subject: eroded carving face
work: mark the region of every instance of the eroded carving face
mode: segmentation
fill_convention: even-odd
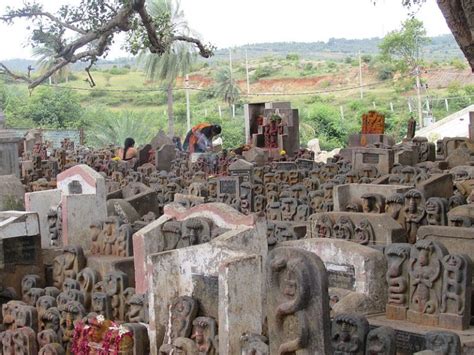
[[[197,219],[192,218],[185,221],[183,226],[182,241],[183,239],[185,245],[194,245],[199,244],[200,240],[200,238],[204,229],[202,222]]]
[[[352,222],[349,218],[343,216],[338,219],[338,220],[336,224],[334,225],[333,230],[335,238],[341,239],[350,240],[353,238],[354,234],[354,226]]]
[[[322,238],[331,238],[333,233],[333,224],[331,219],[326,215],[322,215],[316,222],[315,226],[315,230],[317,237]]]
[[[355,230],[355,236],[354,241],[358,243],[363,245],[367,245],[371,242],[375,242],[374,235],[375,237],[372,227],[370,223],[367,219],[363,219],[365,220],[360,221],[356,227]]]
[[[354,315],[337,315],[333,321],[332,326],[332,342],[333,348],[336,352],[336,354],[359,354],[363,354],[365,343],[365,339],[368,329],[368,323],[366,319],[360,316]]]
[[[435,352],[441,354],[453,355],[461,353],[461,348],[460,343],[459,336],[454,333],[448,332],[430,332],[425,335],[426,345],[427,349]]]
[[[281,209],[282,219],[286,221],[292,221],[297,211],[297,208],[298,204],[296,200],[296,199],[289,198],[286,198],[282,199],[282,205]]]

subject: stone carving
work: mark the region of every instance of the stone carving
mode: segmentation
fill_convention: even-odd
[[[90,250],[91,254],[100,254],[102,250],[101,240],[102,224],[103,223],[97,222],[96,223],[92,223],[89,228],[90,228],[90,232],[92,245]]]
[[[40,331],[37,336],[37,339],[39,347],[41,348],[48,344],[56,343],[60,343],[60,339],[58,335],[54,330],[50,329],[47,329]]]
[[[71,290],[78,290],[80,289],[80,285],[78,281],[74,279],[70,278],[65,278],[65,279],[63,282],[62,288],[63,292],[67,292],[66,293]]]
[[[49,286],[51,287],[46,287],[44,288],[45,292],[45,295],[50,296],[56,299],[59,294],[61,293],[59,289],[53,286]]]
[[[21,304],[16,304],[13,308],[12,313],[11,313],[14,320],[13,328],[29,327],[36,331],[38,330],[38,313],[35,307],[27,305]]]
[[[111,298],[107,293],[101,292],[93,292],[91,298],[91,310],[96,313],[102,315],[107,319],[112,319],[113,316],[112,311],[112,305]]]
[[[369,330],[369,325],[365,317],[358,315],[341,314],[335,317],[332,323],[332,344],[335,355],[364,355],[365,351],[365,343],[367,334]]]
[[[270,353],[279,354],[301,353],[314,354],[331,354],[329,328],[323,325],[329,324],[329,299],[327,291],[328,287],[327,274],[321,260],[316,255],[299,249],[283,247],[274,249],[268,256],[266,267],[267,271],[267,303],[268,325],[270,340]]]
[[[367,219],[363,219],[356,225],[355,229],[353,241],[362,245],[366,245],[373,244],[375,240],[375,234],[371,224],[370,223]]]
[[[32,328],[28,327],[24,327],[15,330],[12,335],[13,346],[14,352],[4,352],[4,354],[13,354],[36,355],[38,351],[37,349],[36,336],[35,332]]]
[[[159,235],[157,239],[158,249],[159,252],[177,249],[181,239],[182,223],[177,221],[172,220],[166,222],[162,224],[160,230],[158,231]]]
[[[368,333],[366,343],[366,348],[365,355],[396,355],[396,351],[395,332],[392,328],[388,327],[380,327],[372,330]]]
[[[53,330],[56,333],[58,333],[60,329],[61,320],[61,316],[60,312],[57,307],[53,307],[48,309],[43,313],[41,317],[40,330],[44,330],[49,329]]]
[[[426,203],[427,225],[439,225],[443,226],[447,225],[447,216],[448,202],[445,198],[433,197],[428,199]]]
[[[61,344],[57,343],[53,343],[51,344],[47,344],[45,345],[41,348],[40,349],[38,354],[41,355],[65,355],[66,353],[64,349]]]
[[[208,317],[196,317],[193,322],[192,334],[191,338],[193,339],[197,346],[198,354],[207,355],[217,355],[218,348],[217,343],[217,325],[216,321],[212,318]]]
[[[427,240],[418,240],[411,250],[409,265],[410,283],[410,300],[409,309],[407,313],[407,318],[410,322],[435,326],[438,325],[439,306],[441,298],[442,286],[442,258],[448,253],[445,247],[438,243]]]
[[[463,330],[469,328],[471,313],[471,298],[472,260],[466,255],[447,255],[442,259],[443,271],[443,280],[441,297],[439,325],[444,328]]]
[[[256,334],[243,334],[240,339],[241,351],[241,355],[270,355],[269,351],[268,340],[266,337]]]
[[[36,304],[39,298],[45,295],[45,293],[44,289],[40,288],[30,288],[27,292],[23,297],[23,301],[29,305],[32,306],[36,306]]]
[[[113,249],[113,255],[121,257],[128,257],[133,256],[133,243],[132,238],[133,232],[132,227],[128,224],[123,224],[119,229],[117,239]]]
[[[423,197],[420,191],[414,189],[409,191],[405,195],[405,206],[404,210],[405,220],[405,228],[407,231],[408,242],[413,245],[416,241],[416,236],[418,228],[422,225],[426,225],[426,211],[423,200]]]
[[[37,300],[36,306],[38,317],[39,325],[39,329],[44,329],[44,325],[42,319],[43,315],[45,314],[47,310],[53,307],[56,307],[56,299],[51,296],[44,295]]]
[[[298,203],[296,199],[292,198],[283,198],[281,201],[281,212],[282,220],[285,221],[293,221],[295,216],[297,212]]]
[[[198,351],[198,347],[194,341],[188,338],[175,338],[172,344],[164,344],[160,347],[158,355],[196,355],[205,354]]]
[[[324,214],[320,214],[318,219],[316,220],[313,231],[312,233],[313,237],[324,238],[332,238],[333,236],[333,223],[331,219],[328,215]]]
[[[341,216],[337,221],[334,226],[333,229],[334,237],[338,239],[351,240],[353,239],[355,232],[355,228],[353,223],[350,218],[345,216]]]
[[[383,196],[378,194],[370,193],[366,193],[361,196],[362,202],[363,200],[362,209],[364,213],[384,213],[385,209],[385,202]]]
[[[126,313],[126,303],[123,294],[124,290],[128,287],[128,275],[120,271],[115,271],[107,274],[105,278],[106,291],[107,295],[111,297],[112,315],[112,319],[124,321]]]
[[[454,333],[445,331],[433,331],[425,333],[426,349],[431,350],[436,354],[451,355],[457,355],[461,354],[461,343],[460,339],[458,335]]]
[[[60,326],[62,337],[62,343],[67,352],[69,350],[69,346],[74,334],[74,329],[75,323],[83,318],[87,314],[82,304],[76,301],[69,301],[66,305],[64,309],[61,313],[61,321]]]
[[[87,267],[80,271],[77,276],[77,280],[80,286],[80,290],[84,293],[84,305],[86,309],[91,309],[91,299],[94,286],[99,280],[99,276],[98,272],[91,268]]]
[[[53,268],[53,285],[59,289],[62,289],[62,286],[65,279],[66,278],[76,279],[77,275],[86,265],[86,261],[83,250],[80,246],[69,246],[64,248],[64,253],[54,259]]]
[[[386,213],[399,223],[400,225],[404,226],[405,222],[404,209],[405,198],[403,194],[397,193],[396,193],[386,199]]]
[[[408,264],[411,248],[410,244],[391,244],[385,250],[385,254],[388,263],[386,276],[388,287],[388,297],[386,309],[386,316],[388,319],[405,320],[410,296],[409,291],[410,291],[409,284]]]
[[[47,217],[48,225],[48,229],[50,241],[50,246],[55,247],[59,246],[61,242],[61,232],[62,234],[60,219],[61,218],[58,214],[58,208],[51,208],[48,212]]]
[[[180,242],[178,247],[185,247],[193,245],[202,244],[210,241],[211,237],[210,222],[203,218],[189,218],[182,223],[182,234]]]
[[[127,301],[127,306],[128,310],[126,316],[128,322],[133,323],[148,323],[148,311],[146,295],[142,294],[133,294]]]
[[[183,296],[175,299],[170,306],[170,317],[169,324],[166,331],[167,343],[172,343],[173,340],[180,337],[189,338],[192,332],[193,322],[197,315],[198,309],[197,301],[191,297],[187,296]]]
[[[26,303],[25,298],[28,292],[31,288],[39,288],[41,284],[41,280],[40,276],[32,274],[28,274],[30,275],[26,275],[22,278],[21,285],[21,291],[23,299]]]

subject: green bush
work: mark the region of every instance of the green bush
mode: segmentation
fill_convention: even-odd
[[[295,53],[288,53],[286,56],[286,60],[294,61],[298,61],[299,59],[299,55]]]
[[[253,79],[257,81],[258,80],[262,78],[271,76],[273,74],[273,70],[270,66],[266,65],[264,66],[259,66],[254,72],[252,76]]]

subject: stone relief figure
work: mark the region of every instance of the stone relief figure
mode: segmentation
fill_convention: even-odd
[[[100,277],[99,273],[95,270],[88,267],[83,269],[78,273],[77,278],[78,283],[79,281],[80,289],[84,295],[84,305],[86,309],[91,309],[91,298],[93,290],[95,284],[99,281]]]
[[[241,350],[241,355],[270,355],[269,351],[268,340],[267,338],[261,335],[255,334],[248,334],[246,333],[241,336],[240,340]]]
[[[409,284],[408,263],[410,255],[411,247],[409,244],[390,244],[385,250],[385,254],[388,264],[386,278],[388,286],[388,296],[386,310],[386,315],[388,319],[395,319],[402,320],[406,319],[406,309],[408,308],[409,300]]]
[[[158,236],[157,240],[158,248],[158,252],[173,250],[178,248],[178,245],[181,239],[182,223],[178,221],[171,220],[166,222],[161,225],[161,230],[158,231]]]
[[[98,222],[94,223],[92,223],[89,228],[90,228],[91,241],[92,243],[90,253],[91,251],[91,254],[97,255],[101,254],[102,248],[103,250],[102,229],[102,223]]]
[[[49,309],[53,307],[56,307],[56,299],[51,296],[46,295],[39,298],[36,304],[37,313],[38,315],[39,329],[43,329],[44,325],[43,326],[42,318],[45,312]]]
[[[198,354],[203,355],[217,355],[218,348],[217,343],[217,325],[216,321],[212,318],[208,317],[196,317],[193,322],[192,334],[191,338],[193,339],[197,346],[198,350]]]
[[[84,268],[86,264],[86,259],[82,247],[78,246],[68,246],[64,248],[64,253],[55,258],[53,264],[53,285],[59,289],[61,289],[65,278],[75,279],[80,270]]]
[[[427,224],[430,225],[438,225],[445,226],[448,224],[447,217],[448,202],[445,198],[433,197],[427,200],[426,204]]]
[[[320,214],[318,218],[316,219],[313,231],[313,233],[312,233],[314,237],[323,238],[332,238],[333,236],[333,223],[330,217],[326,214]]]
[[[324,192],[321,190],[317,190],[315,191],[310,191],[308,195],[310,206],[312,209],[314,213],[322,211],[322,205],[324,201]]]
[[[395,332],[391,327],[383,327],[375,328],[368,333],[366,343],[366,348],[365,355],[396,355],[396,345]]]
[[[443,272],[443,282],[442,286],[440,310],[441,313],[439,322],[441,327],[455,329],[463,330],[469,327],[471,312],[471,290],[472,268],[472,262],[468,255],[447,255],[442,258]]]
[[[190,338],[193,326],[193,322],[197,315],[198,309],[198,304],[196,300],[188,296],[181,296],[173,300],[170,306],[170,310],[169,315],[170,317],[166,331],[166,342],[171,344],[173,340],[180,337]]]
[[[114,271],[108,273],[105,278],[106,292],[111,298],[112,314],[112,319],[124,321],[125,319],[126,304],[123,295],[123,291],[127,288],[128,284],[128,275],[120,271]]]
[[[61,313],[61,321],[60,326],[62,337],[62,343],[67,352],[70,352],[69,346],[74,334],[75,322],[79,321],[87,314],[82,304],[78,302],[74,301],[69,301],[66,305],[64,309]]]
[[[378,194],[370,193],[366,193],[361,196],[362,202],[362,209],[364,213],[377,213],[375,214],[384,213],[385,211],[385,200],[382,195]]]
[[[127,322],[134,323],[148,323],[148,307],[147,298],[145,294],[133,294],[127,301],[128,311],[126,316]]]
[[[113,255],[114,247],[116,243],[120,226],[120,222],[119,218],[115,217],[109,217],[104,221],[102,233],[99,238],[102,239],[102,246],[101,255]]]
[[[472,226],[472,221],[470,217],[469,216],[465,216],[451,215],[453,216],[449,216],[449,226],[456,227],[461,227],[468,228]]]
[[[296,199],[292,198],[283,198],[281,201],[281,212],[282,220],[285,221],[293,221],[297,211],[298,203]]]
[[[426,225],[426,210],[424,204],[423,197],[420,191],[414,189],[409,191],[405,195],[405,205],[404,209],[405,221],[405,228],[407,232],[408,240],[409,244],[414,244],[416,241],[416,237],[419,226]]]
[[[36,304],[39,298],[45,295],[45,293],[44,289],[40,288],[30,288],[26,294],[24,295],[23,300],[26,303],[31,306],[36,306]]]
[[[302,204],[297,207],[297,209],[296,214],[294,218],[294,221],[297,222],[306,222],[310,214],[310,210],[309,206],[305,204]]]
[[[53,343],[51,344],[47,344],[41,348],[40,349],[38,354],[41,355],[65,355],[66,353],[64,349],[61,344],[57,343]]]
[[[26,303],[25,298],[28,292],[31,288],[37,288],[41,287],[41,279],[39,275],[29,274],[30,275],[26,275],[22,278],[21,285],[21,291],[23,299]]]
[[[43,330],[38,333],[37,338],[38,344],[40,348],[46,346],[44,345],[55,343],[59,343],[60,339],[58,335],[54,330],[50,329],[45,329],[47,330]]]
[[[361,206],[356,203],[350,202],[352,203],[348,203],[345,207],[345,211],[349,212],[356,213],[362,212],[362,210]]]
[[[355,230],[354,224],[350,218],[345,216],[341,216],[337,221],[334,226],[333,229],[334,237],[338,239],[351,240],[352,240],[354,236]]]
[[[271,202],[269,201],[266,208],[267,212],[267,219],[271,221],[277,221],[282,219],[281,214],[282,216],[281,207],[281,203],[279,202]]]
[[[327,290],[327,276],[323,269],[321,260],[316,256],[306,251],[293,248],[282,247],[272,250],[267,260],[267,280],[268,298],[267,303],[268,325],[270,340],[270,354],[293,354],[297,353],[306,354],[330,354],[330,342],[329,328],[321,326],[329,321],[329,304]]]
[[[80,285],[78,281],[74,279],[70,278],[66,278],[63,283],[62,288],[63,292],[67,292],[71,290],[78,290],[80,289]]]
[[[58,212],[57,208],[52,208],[47,212],[48,229],[50,241],[50,246],[55,247],[59,246],[61,241],[61,232],[59,228],[58,217]]]
[[[205,243],[211,241],[211,233],[209,221],[203,218],[189,218],[182,223],[182,234],[180,242],[178,244],[178,248],[181,248]]]
[[[375,243],[375,234],[371,224],[368,219],[363,218],[359,223],[358,222],[355,228],[353,241],[362,245],[376,244]]]
[[[439,305],[441,300],[442,280],[442,265],[441,261],[444,256],[448,254],[446,248],[440,244],[429,240],[420,240],[412,247],[409,261],[410,287],[410,306],[407,314],[408,320],[418,323],[433,325],[437,325],[439,310]]]
[[[56,299],[56,297],[60,294],[60,290],[57,288],[53,286],[49,286],[51,287],[46,287],[44,288],[45,292],[45,295],[50,296]]]
[[[399,193],[396,193],[387,198],[386,203],[386,213],[399,223],[400,225],[404,226],[405,222],[404,209],[405,198],[403,194]]]
[[[452,332],[444,331],[433,331],[425,333],[426,349],[431,350],[436,354],[451,355],[457,355],[461,354],[461,343],[460,339],[458,335]]]
[[[40,330],[52,329],[56,334],[60,331],[61,315],[60,311],[56,307],[52,307],[45,311],[41,317]]]
[[[107,293],[101,292],[94,292],[92,293],[91,304],[91,310],[96,313],[102,315],[107,319],[112,319],[113,315],[112,314],[112,305],[111,298]]]
[[[258,216],[263,217],[265,214],[266,199],[264,195],[263,194],[259,194],[255,196],[254,203],[254,211]]]
[[[133,232],[132,227],[128,224],[124,224],[119,227],[117,238],[115,244],[113,247],[113,255],[121,257],[128,257],[133,256],[133,242],[132,238]]]
[[[366,339],[369,329],[369,325],[365,317],[354,314],[341,314],[336,316],[332,322],[332,344],[334,351],[334,355],[365,355],[365,345]]]
[[[35,307],[27,305],[19,305],[13,308],[12,315],[14,319],[14,324],[13,328],[29,327],[36,331],[38,330],[38,313]]]
[[[18,355],[34,355],[38,352],[36,340],[36,335],[34,330],[28,327],[23,327],[25,328],[20,328],[14,331],[12,339],[13,341],[13,346],[14,350],[13,354]]]

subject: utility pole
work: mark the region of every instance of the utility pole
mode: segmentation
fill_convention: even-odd
[[[363,87],[362,70],[362,64],[361,53],[359,50],[359,70],[360,88],[360,96],[362,100],[364,96],[363,91]]]
[[[249,72],[248,57],[248,53],[246,48],[245,50],[246,64],[246,72],[247,88],[247,94],[250,94],[250,89]]]
[[[188,133],[191,129],[191,117],[190,108],[189,89],[189,76],[190,75],[186,74],[185,79],[185,87],[186,101],[186,105],[187,123],[187,131]]]
[[[422,128],[423,126],[423,120],[422,109],[421,90],[420,71],[419,66],[416,66],[415,70],[416,80],[417,97],[418,105],[418,109],[419,127]]]

